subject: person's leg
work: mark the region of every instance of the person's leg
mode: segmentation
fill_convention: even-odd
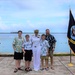
[[[48,71],[49,69],[48,61],[48,57],[46,57],[45,60],[45,70]]]
[[[22,69],[21,68],[21,60],[18,60],[18,70],[24,70]]]
[[[28,61],[28,71],[32,71],[32,69],[30,67],[31,61]]]
[[[28,68],[28,61],[25,61],[25,68]]]
[[[28,73],[29,69],[29,61],[26,61],[25,64],[25,71],[27,71]]]
[[[28,67],[30,67],[30,63],[32,62],[28,61]]]
[[[28,60],[29,56],[27,55],[29,55],[27,50],[24,51],[26,51],[25,56],[25,71],[28,71]]]
[[[15,62],[15,68],[18,69],[18,53],[16,52],[14,52],[14,56]]]
[[[53,69],[54,71],[53,64],[53,57],[51,57],[51,69]]]
[[[15,60],[15,68],[18,69],[18,64],[19,66],[18,60]]]
[[[37,48],[33,48],[33,67],[35,71],[36,65],[36,50],[35,49]]]
[[[40,48],[37,48],[36,59],[36,70],[38,71],[40,68],[40,63],[41,65],[40,58]]]
[[[18,60],[18,68],[22,67],[20,66],[21,64],[21,60]]]
[[[15,74],[18,70],[18,60],[15,60],[15,68],[14,72]]]
[[[48,58],[46,56],[45,63],[45,67],[48,68],[49,67],[48,64]]]
[[[53,51],[51,49],[50,53],[51,65],[51,69],[53,69],[54,71],[53,64]]]
[[[19,53],[18,56],[19,57],[18,62],[18,69],[21,70],[21,61],[23,58],[23,53]]]
[[[41,66],[43,70],[44,68],[44,60],[42,56],[41,58]]]
[[[40,47],[36,47],[38,48],[34,48],[33,51],[33,64],[34,62],[33,66],[34,64],[34,70],[37,71],[40,69]]]
[[[32,71],[32,68],[31,70],[30,66],[32,59],[32,50],[30,50],[28,54],[28,67],[29,71]]]

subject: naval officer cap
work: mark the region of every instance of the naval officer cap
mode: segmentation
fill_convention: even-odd
[[[34,33],[38,33],[40,31],[36,29],[35,31],[34,29]]]

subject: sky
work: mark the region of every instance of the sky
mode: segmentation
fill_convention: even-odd
[[[32,32],[36,29],[38,29],[40,33],[41,32],[45,32],[46,29],[50,29],[51,32],[58,33],[64,33],[64,32],[66,33],[67,31],[69,19],[69,10],[71,9],[73,15],[75,18],[75,0],[0,0],[0,32],[15,32],[19,30],[22,30],[24,32]]]

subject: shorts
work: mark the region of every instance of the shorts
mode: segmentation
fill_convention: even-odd
[[[41,56],[41,59],[43,60],[45,60],[43,59],[48,60],[48,56]]]
[[[23,51],[22,53],[14,52],[14,59],[17,60],[22,60],[23,58]]]
[[[53,50],[51,49],[49,49],[49,56],[52,57],[53,57]]]
[[[25,50],[26,54],[25,52],[24,58],[25,56],[25,61],[31,61],[32,59],[32,50]]]

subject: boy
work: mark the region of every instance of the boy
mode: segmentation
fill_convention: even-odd
[[[41,39],[41,57],[42,69],[40,70],[46,70],[47,71],[49,69],[48,64],[48,48],[50,47],[47,40],[45,40],[45,34],[42,34]],[[44,60],[45,62],[45,67],[44,64]]]
[[[20,66],[21,65],[21,61],[23,58],[23,56],[22,45],[24,41],[24,38],[22,36],[22,31],[20,29],[18,32],[18,37],[15,37],[13,43],[14,54],[15,64],[15,68],[14,72],[15,74],[18,70],[22,70]]]
[[[26,39],[23,44],[22,47],[22,49],[25,55],[24,54],[25,58],[25,71],[28,71],[26,72],[31,71],[33,70],[30,68],[30,64],[32,59],[32,43],[30,39],[29,41],[29,35],[26,35],[25,37]]]

